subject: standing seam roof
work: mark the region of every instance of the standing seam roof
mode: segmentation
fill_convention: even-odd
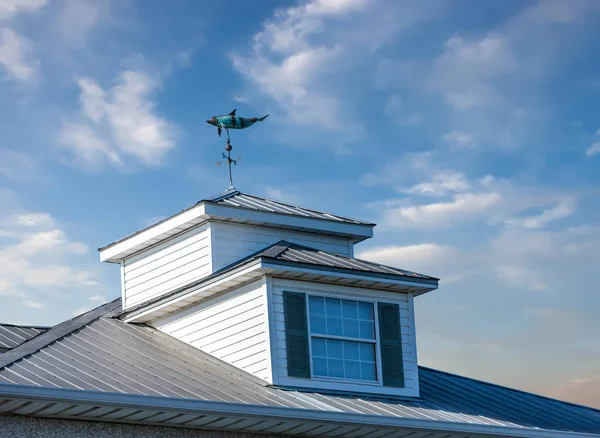
[[[277,213],[338,222],[362,225],[374,226],[375,224],[369,222],[307,208],[269,199],[243,193],[236,190],[231,190],[211,198],[205,199],[199,202],[211,202],[224,205],[261,211],[273,213]]]
[[[82,318],[69,321],[60,330],[52,329],[46,333],[46,342],[33,349],[23,345],[13,350],[14,361],[0,364],[0,383],[66,388],[215,401],[371,415],[511,427],[524,427],[600,434],[600,411],[419,366],[421,398],[417,399],[403,399],[365,394],[340,394],[269,386],[263,381],[151,327],[144,325],[127,324],[113,317],[118,300]],[[64,332],[69,323],[72,330]]]
[[[0,324],[0,349],[12,349],[48,330],[49,327],[17,325],[7,324]]]

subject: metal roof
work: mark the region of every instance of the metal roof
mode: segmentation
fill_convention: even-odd
[[[25,342],[48,330],[48,327],[18,325],[6,324],[0,324],[0,352],[12,349]]]
[[[211,202],[236,207],[273,213],[277,213],[296,216],[333,221],[343,223],[374,226],[375,224],[369,222],[346,217],[313,209],[298,206],[253,195],[246,194],[234,189],[225,192],[210,198],[204,199],[199,202]]]
[[[422,420],[426,425],[432,423],[494,427],[496,436],[504,435],[502,430],[524,429],[522,436],[530,436],[524,428],[600,434],[600,411],[423,367],[419,371],[421,398],[405,399],[364,394],[339,394],[269,386],[263,381],[149,326],[128,324],[113,317],[121,301],[117,300],[55,327],[43,335],[44,339],[32,345],[25,344],[12,350],[10,360],[0,355],[0,385],[18,385],[87,391],[160,397],[166,400],[192,400],[244,406],[248,409],[269,408],[281,413],[280,408],[290,409],[290,415],[304,412],[315,416],[344,414],[358,423],[363,416],[366,423],[375,417],[383,421],[395,419]],[[93,418],[135,422],[141,414],[141,409],[129,409],[123,412],[105,407],[94,413]],[[185,426],[199,415],[167,413],[156,409],[143,417],[156,424],[178,418],[176,424]],[[0,387],[0,412],[19,412],[18,407],[33,416],[39,413],[32,405],[4,405]],[[336,436],[358,436],[355,429],[337,425]],[[280,420],[264,427],[261,431],[280,432],[283,424]],[[61,409],[73,417],[72,405],[62,403]],[[50,409],[46,402],[38,410]],[[299,433],[297,420],[294,427],[294,433]],[[239,419],[237,430],[243,430]],[[224,420],[219,416],[212,421]],[[255,418],[252,426],[260,421]],[[61,416],[53,410],[53,416]]]
[[[357,271],[379,275],[388,275],[408,277],[412,279],[418,279],[436,282],[440,279],[425,275],[356,258],[344,256],[339,254],[327,252],[309,247],[284,241],[280,241],[267,249],[258,253],[255,257],[267,257],[276,260],[304,264],[314,265],[325,268],[330,268]]]

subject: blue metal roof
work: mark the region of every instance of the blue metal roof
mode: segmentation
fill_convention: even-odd
[[[48,330],[48,327],[31,326],[7,324],[0,324],[0,352],[12,349]]]
[[[351,218],[291,204],[244,193],[236,190],[229,190],[218,195],[205,199],[199,202],[211,202],[223,205],[272,213],[276,213],[337,222],[361,225],[374,226],[375,224],[369,222]]]
[[[149,326],[128,324],[114,318],[121,301],[117,300],[57,326],[44,334],[0,357],[0,384],[25,385],[76,390],[164,397],[172,399],[203,400],[253,407],[260,406],[314,412],[347,413],[359,418],[400,418],[445,423],[493,426],[500,430],[494,435],[500,437],[502,428],[534,428],[540,430],[568,431],[600,435],[600,411],[423,367],[419,369],[421,397],[417,399],[398,398],[365,394],[345,394],[272,387],[259,379],[163,333]],[[95,419],[111,418],[115,411],[105,407],[101,414],[94,415]],[[129,416],[119,413],[119,421],[128,421],[140,413],[131,409]],[[342,425],[337,436],[356,436],[356,428],[345,433]],[[26,412],[35,416],[35,409],[30,406]],[[39,409],[47,409],[43,403]],[[165,415],[159,411],[153,415]]]

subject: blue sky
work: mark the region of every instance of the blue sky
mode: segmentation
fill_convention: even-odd
[[[235,170],[235,186],[243,191],[377,222],[374,238],[357,246],[358,256],[443,278],[439,290],[416,300],[419,361],[425,365],[600,407],[600,300],[596,278],[600,246],[600,64],[596,53],[600,37],[600,7],[595,0],[495,1],[314,0],[298,2],[180,2],[85,0],[2,0],[0,12],[0,322],[54,324],[120,295],[118,267],[100,264],[95,249],[228,187],[226,169],[215,167],[224,143],[204,120],[236,109],[244,117],[271,115],[265,122],[233,135],[234,154],[245,158]]]

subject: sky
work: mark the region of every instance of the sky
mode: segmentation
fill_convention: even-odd
[[[442,278],[438,290],[415,299],[419,363],[427,366],[600,408],[600,295],[595,277],[600,263],[600,63],[596,52],[600,39],[600,3],[594,0],[495,1],[487,0],[327,0],[230,2],[102,0],[0,0],[0,322],[49,326],[120,296],[119,267],[100,263],[96,249],[228,188],[227,169],[216,166],[225,145],[205,119],[237,109],[239,116],[269,118],[247,130],[232,132],[233,156],[244,156],[234,171],[235,187],[245,192],[376,222],[375,237],[356,246],[357,256]]]

